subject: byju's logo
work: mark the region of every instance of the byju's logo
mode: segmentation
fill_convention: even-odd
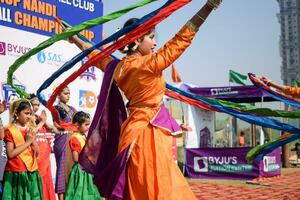
[[[4,42],[0,42],[0,55],[6,55],[6,43]]]
[[[197,172],[208,172],[208,161],[207,157],[194,157],[194,171]]]
[[[27,47],[17,44],[9,43],[0,41],[0,55],[4,55],[8,56],[19,57],[24,54],[28,52],[32,48]]]
[[[83,90],[79,90],[79,106],[83,108],[87,108],[90,109],[95,107],[96,103],[96,95],[91,91]]]
[[[40,64],[41,62],[42,64],[45,63],[46,59],[46,56],[44,52],[42,51],[41,51],[37,54],[37,58]]]

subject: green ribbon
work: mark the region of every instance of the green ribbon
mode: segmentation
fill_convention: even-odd
[[[243,105],[236,103],[228,101],[210,98],[200,97],[210,102],[216,103],[221,105],[225,107],[237,110],[244,112],[247,112],[259,115],[275,117],[292,118],[300,118],[300,113],[299,111],[295,111],[291,112],[292,111],[273,110],[269,108],[256,108],[255,106],[249,105]]]
[[[153,2],[158,0],[144,0],[128,7],[104,16],[89,20],[71,28],[64,32],[55,35],[41,43],[37,46],[26,53],[22,56],[17,59],[9,68],[8,72],[7,73],[7,84],[11,86],[21,97],[28,97],[29,95],[27,92],[22,89],[18,87],[13,84],[13,73],[27,60],[33,55],[46,48],[58,41],[66,39],[82,31],[83,30],[91,28],[97,25],[100,25],[120,17],[123,15],[136,8],[141,7],[145,5]]]

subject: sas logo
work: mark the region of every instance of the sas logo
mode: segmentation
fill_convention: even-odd
[[[197,172],[208,172],[208,158],[206,157],[194,157],[194,171]]]
[[[0,42],[0,55],[6,55],[6,46],[5,42]]]
[[[40,51],[36,56],[39,63],[43,64],[45,63],[51,65],[57,66],[61,66],[64,62],[62,58],[63,57],[62,54],[59,54],[51,52]]]
[[[86,108],[94,108],[96,104],[97,97],[96,96],[92,91],[84,90],[79,90],[79,107]]]
[[[80,79],[84,78],[87,81],[93,80],[96,81],[95,66],[92,66],[85,71],[85,72],[80,75]],[[82,59],[81,63],[82,65],[88,61],[88,58],[84,57],[86,58]]]
[[[44,52],[42,51],[41,51],[37,54],[37,58],[40,64],[41,63],[45,63],[46,59],[46,56]]]

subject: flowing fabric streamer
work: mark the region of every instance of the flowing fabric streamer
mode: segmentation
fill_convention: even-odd
[[[294,112],[289,111],[273,110],[269,108],[256,108],[255,106],[249,105],[243,105],[236,103],[228,101],[217,99],[202,97],[200,97],[208,102],[214,103],[224,107],[230,108],[238,111],[261,116],[279,117],[290,118],[300,118],[300,112],[298,111],[292,111]],[[215,111],[219,112],[218,111],[210,106],[195,99],[190,98],[185,95],[184,91],[181,90],[177,88],[177,91],[171,90],[166,90],[166,95],[170,97],[184,102],[190,104],[197,106],[203,109]],[[182,91],[182,93],[175,92],[178,91]],[[199,95],[192,94],[196,97]]]
[[[8,71],[7,74],[7,84],[8,84],[22,97],[27,97],[30,95],[25,92],[25,91],[18,87],[13,84],[13,73],[27,60],[33,55],[34,55],[40,51],[50,46],[54,43],[61,40],[66,39],[78,33],[83,30],[91,28],[97,25],[103,24],[107,22],[117,18],[123,15],[136,8],[143,6],[152,2],[157,1],[155,0],[144,0],[142,1],[137,3],[124,9],[114,12],[105,16],[104,16],[87,21],[83,23],[73,27],[65,32],[60,33],[53,36],[47,40],[41,43],[36,47],[32,49],[19,58],[10,66]]]
[[[249,78],[256,87],[257,87],[271,96],[276,99],[290,105],[294,106],[298,108],[300,108],[300,99],[298,98],[293,98],[292,96],[286,95],[281,92],[273,90],[268,86],[257,78],[256,79],[256,75],[251,73],[248,73]]]
[[[66,86],[77,78],[81,74],[85,71],[91,66],[95,65],[98,61],[110,55],[115,51],[128,44],[129,44],[148,32],[150,30],[156,26],[159,22],[163,20],[174,12],[178,9],[190,2],[192,0],[179,0],[175,1],[171,0],[167,2],[168,6],[164,7],[153,17],[129,33],[124,37],[120,39],[115,43],[104,49],[93,57],[91,58],[82,66],[70,76],[61,84],[57,87],[51,96],[46,105],[46,106],[52,113],[54,110],[53,104],[57,96]]]
[[[266,143],[266,144],[256,146],[247,153],[246,158],[248,162],[252,162],[255,160],[262,160],[265,155],[271,152],[275,149],[281,146],[296,140],[300,138],[300,135],[292,134],[289,134],[281,136],[274,141]]]
[[[279,139],[278,141],[270,142],[260,147],[254,148],[247,156],[248,161],[251,162],[256,157],[260,159],[266,154],[277,148],[282,145],[290,142],[300,137],[300,129],[288,124],[279,121],[274,119],[270,119],[266,117],[258,116],[249,113],[245,113],[237,111],[214,102],[207,101],[207,98],[205,98],[192,94],[186,92],[167,84],[167,89],[171,90],[184,96],[193,99],[197,100],[221,112],[231,115],[249,123],[254,124],[265,127],[267,127],[279,130],[286,132],[291,133],[291,135]]]
[[[69,61],[65,63],[62,67],[55,72],[46,80],[44,82],[39,88],[37,91],[37,95],[43,105],[46,106],[47,104],[46,100],[42,98],[41,93],[44,90],[50,86],[53,81],[59,77],[62,74],[70,69],[77,63],[80,61],[94,50],[104,45],[117,40],[120,37],[126,34],[155,15],[161,8],[147,15],[141,19],[137,22],[123,29],[112,35],[106,39],[97,44],[92,46],[92,47],[81,52],[75,56]],[[80,38],[84,41],[90,44],[92,44],[92,42],[91,42],[84,37],[79,35]],[[162,7],[166,6],[172,2],[174,1],[172,0],[173,1],[169,1]],[[66,22],[64,26],[69,26]]]
[[[100,47],[113,41],[115,41],[120,37],[131,31],[139,25],[143,23],[151,18],[156,14],[163,8],[167,6],[175,0],[168,1],[168,2],[158,10],[152,12],[144,17],[136,23],[119,31],[106,39],[86,50],[78,54],[69,61],[65,63],[62,67],[55,72],[41,85],[37,91],[37,95],[43,105],[45,105],[50,111],[51,112],[54,119],[57,123],[61,123],[59,121],[58,115],[54,107],[53,106],[53,101],[52,103],[46,102],[46,100],[42,98],[41,94],[42,90],[43,90],[50,86],[52,82],[56,79],[62,74],[70,69],[77,63],[94,50]],[[81,37],[81,38],[91,44],[92,43],[82,36]],[[52,97],[55,98],[57,97]]]

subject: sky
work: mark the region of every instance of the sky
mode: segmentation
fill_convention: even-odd
[[[200,87],[229,86],[228,75],[230,69],[242,74],[246,74],[249,72],[259,75],[265,75],[273,80],[281,83],[280,73],[281,59],[279,53],[280,25],[277,18],[279,11],[279,6],[276,0],[224,0],[218,9],[212,12],[205,22],[200,28],[192,44],[178,60],[174,64],[181,77],[183,82],[195,85]],[[158,48],[174,36],[179,29],[207,2],[203,0],[194,0],[187,5],[174,13],[167,19],[160,23],[156,28]],[[135,10],[111,22],[104,24],[104,34],[109,35],[113,34],[118,27],[122,27],[125,21],[132,17],[141,17],[158,8],[167,1],[165,0],[159,0],[151,4]],[[104,15],[138,2],[141,0],[101,0],[104,4]],[[164,74],[167,82],[171,83],[171,70],[167,69]],[[120,59],[122,54],[116,54]]]

